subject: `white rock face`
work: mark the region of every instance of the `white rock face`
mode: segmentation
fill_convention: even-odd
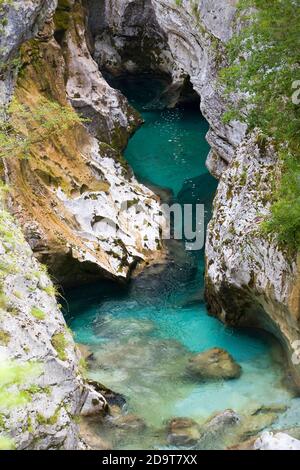
[[[126,98],[117,90],[110,87],[102,75],[97,64],[92,57],[86,41],[85,19],[86,13],[80,3],[74,0],[69,2],[74,9],[74,18],[70,15],[70,25],[69,29],[66,33],[66,37],[62,46],[65,55],[67,80],[66,87],[67,98],[74,108],[82,115],[89,120],[86,124],[91,134],[100,140],[109,144],[112,142],[122,150],[126,143],[129,136],[136,126],[137,122],[141,121],[136,112],[130,107]]]
[[[257,144],[257,135],[253,134],[240,145],[231,164],[222,174],[214,203],[213,216],[208,227],[206,247],[206,295],[210,311],[224,322],[234,325],[259,326],[267,329],[276,334],[283,342],[288,354],[288,358],[298,382],[299,366],[292,361],[294,352],[293,343],[300,338],[299,311],[299,290],[297,258],[278,246],[275,240],[262,234],[260,225],[264,217],[269,214],[271,197],[280,175],[279,164],[274,150],[271,146],[262,151]]]
[[[79,260],[93,262],[114,276],[121,278],[127,278],[131,264],[136,260],[146,260],[150,253],[161,249],[160,238],[160,228],[164,228],[164,219],[161,215],[159,201],[148,188],[138,183],[134,176],[129,179],[122,165],[111,158],[100,156],[98,145],[98,140],[92,139],[93,146],[90,148],[89,161],[95,172],[101,175],[105,175],[105,181],[108,185],[107,191],[92,192],[88,191],[77,197],[71,199],[66,196],[60,188],[57,192],[57,196],[63,203],[69,213],[73,214],[78,226],[77,234],[87,247],[86,251],[80,250],[75,254],[76,247],[73,245],[73,256],[78,256]],[[104,253],[102,259],[92,254],[100,252]]]
[[[22,43],[35,35],[48,17],[55,11],[57,4],[57,0],[14,0],[11,4],[3,7],[3,14],[7,21],[4,27],[1,28],[1,58],[4,62],[16,52]]]
[[[12,386],[12,390],[23,390],[28,400],[24,405],[9,409],[0,409],[1,421],[0,434],[9,435],[18,449],[73,449],[82,448],[83,444],[80,439],[77,425],[73,418],[80,413],[83,407],[85,414],[98,412],[106,406],[105,399],[97,392],[83,382],[79,366],[79,359],[72,336],[67,327],[54,295],[53,285],[45,271],[34,257],[20,230],[11,217],[3,208],[1,203],[0,218],[1,305],[0,312],[0,355],[18,364],[37,364],[39,369],[22,384]],[[97,406],[92,404],[96,398]]]
[[[257,450],[300,450],[300,441],[292,437],[285,433],[279,432],[280,433],[265,432],[254,442],[254,449]]]
[[[94,39],[94,57],[100,68],[104,67],[113,74],[141,72],[147,72],[151,71],[171,74],[176,74],[177,67],[167,43],[167,39],[155,16],[152,0],[121,0],[100,2],[96,0],[91,0],[89,4],[90,15],[89,20],[89,27]]]

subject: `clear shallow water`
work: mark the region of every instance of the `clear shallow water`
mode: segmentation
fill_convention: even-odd
[[[129,411],[136,414],[146,422],[149,430],[112,438],[115,448],[142,448],[163,447],[165,443],[165,433],[161,431],[168,419],[177,416],[191,417],[201,422],[216,412],[229,408],[245,413],[262,405],[291,402],[291,395],[282,385],[283,371],[278,347],[268,335],[257,332],[235,330],[227,327],[208,315],[203,299],[203,252],[185,253],[182,244],[175,242],[170,246],[169,262],[163,267],[158,265],[150,268],[131,282],[127,289],[108,283],[84,287],[66,293],[69,304],[68,321],[77,342],[87,344],[94,354],[89,375],[126,397]],[[205,159],[209,149],[204,137],[207,130],[207,124],[198,111],[193,109],[160,110],[156,99],[160,84],[143,79],[117,84],[142,113],[145,123],[131,139],[125,153],[126,158],[140,180],[172,189],[175,200],[182,202],[205,202],[208,215],[212,197],[216,184],[205,168]],[[226,382],[206,383],[190,380],[184,371],[189,355],[215,346],[226,348],[244,369],[241,378]]]

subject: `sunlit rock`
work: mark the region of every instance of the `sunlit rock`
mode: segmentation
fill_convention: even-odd
[[[234,360],[229,353],[222,349],[218,348],[214,348],[198,354],[190,358],[187,367],[187,372],[196,378],[207,380],[219,380],[223,379],[225,380],[238,378],[241,374],[241,368]]]

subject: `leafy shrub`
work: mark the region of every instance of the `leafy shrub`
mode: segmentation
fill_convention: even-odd
[[[0,358],[0,437],[0,450],[11,449],[14,447],[14,442],[5,434],[5,421],[4,417],[10,408],[20,406],[24,406],[28,401],[28,395],[22,391],[21,387],[30,376],[36,376],[40,371],[40,365],[31,363],[25,364],[20,364]],[[11,386],[17,386],[16,392],[11,390]]]
[[[273,138],[282,164],[283,173],[281,185],[278,191],[274,193],[271,217],[263,226],[265,231],[277,233],[279,241],[298,249],[300,245],[300,189],[300,105],[293,102],[292,96],[295,91],[293,85],[300,76],[299,56],[300,44],[299,26],[300,22],[300,0],[240,0],[239,7],[240,18],[244,25],[240,32],[234,36],[228,45],[228,53],[229,67],[221,71],[221,81],[229,95],[239,90],[242,93],[237,105],[228,110],[224,117],[225,122],[234,119],[238,119],[247,123],[250,130],[258,127],[264,134]]]

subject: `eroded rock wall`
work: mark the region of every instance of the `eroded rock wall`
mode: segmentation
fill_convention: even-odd
[[[19,227],[6,209],[5,190],[1,186],[0,195],[0,281],[1,285],[0,318],[0,350],[1,364],[8,361],[14,366],[30,366],[25,378],[8,386],[7,392],[13,394],[19,390],[24,402],[0,409],[0,434],[11,438],[14,446],[19,449],[81,449],[86,447],[81,439],[75,417],[88,407],[90,412],[103,410],[106,406],[105,399],[82,380],[81,362],[72,335],[68,329],[55,297],[55,289],[45,268],[36,260]],[[21,43],[36,33],[46,19],[51,16],[56,5],[55,1],[42,1],[26,2],[16,1],[12,9],[1,10],[7,17],[7,23],[1,32],[1,62],[0,103],[3,110],[11,97],[15,79],[14,66],[15,54]],[[91,398],[97,401],[97,406],[91,406]]]
[[[155,15],[153,4],[151,0],[127,1],[120,0],[114,1],[106,0],[102,2],[95,0],[88,0],[89,22],[89,27],[93,56],[101,69],[113,75],[136,73],[150,73],[166,75],[175,75],[179,72],[170,50],[165,33],[160,27]]]
[[[35,258],[20,229],[3,207],[1,200],[0,219],[0,254],[1,266],[0,351],[1,361],[9,360],[16,364],[32,365],[33,369],[20,383],[10,387],[12,393],[17,389],[22,392],[25,402],[18,406],[0,409],[1,422],[0,434],[9,436],[18,449],[70,449],[85,448],[80,438],[75,416],[78,416],[90,392],[83,382],[80,367],[80,359],[71,333],[68,329],[56,300],[54,287],[46,271]],[[103,409],[106,401],[99,395],[99,404]]]
[[[272,195],[280,180],[280,167],[274,148],[270,145],[263,149],[259,143],[259,135],[253,134],[242,143],[236,152],[233,161],[221,177],[214,203],[213,217],[209,224],[206,245],[206,298],[210,312],[226,323],[237,326],[247,326],[260,327],[270,331],[278,337],[283,344],[297,385],[300,386],[300,370],[295,355],[300,334],[300,296],[299,265],[297,254],[277,244],[275,238],[262,234],[261,223],[269,213]]]
[[[129,276],[132,267],[139,261],[149,261],[161,249],[160,238],[160,201],[149,189],[138,183],[120,154],[130,134],[141,122],[139,117],[119,92],[111,88],[103,78],[90,54],[85,38],[85,26],[86,14],[81,2],[67,1],[60,5],[53,19],[49,18],[37,37],[22,46],[22,65],[14,94],[19,104],[35,110],[41,99],[53,100],[63,106],[71,105],[89,121],[74,126],[59,137],[53,136],[30,149],[30,158],[25,160],[10,158],[6,159],[6,180],[12,185],[10,209],[22,225],[27,239],[40,260],[47,264],[57,280],[65,285],[106,277],[124,280]]]
[[[212,174],[219,177],[233,157],[235,149],[245,134],[245,126],[237,122],[226,125],[222,122],[221,116],[228,106],[217,85],[218,70],[226,64],[224,44],[229,40],[236,28],[235,21],[236,11],[235,7],[236,1],[230,0],[193,2],[189,0],[178,1],[172,0],[107,0],[101,2],[101,20],[97,12],[100,7],[98,0],[89,0],[89,6],[92,18],[91,30],[94,41],[94,56],[100,67],[114,74],[149,71],[156,73],[165,72],[172,78],[172,87],[174,92],[183,85],[184,78],[188,75],[195,90],[201,98],[201,111],[210,124],[210,129],[207,137],[212,149],[208,158],[207,164]],[[133,49],[130,56],[130,43]]]
[[[212,148],[207,160],[209,171],[220,179],[214,203],[213,216],[207,230],[206,257],[206,296],[210,312],[225,322],[235,325],[260,326],[274,333],[283,342],[295,381],[300,387],[300,370],[295,361],[295,341],[300,339],[300,288],[299,265],[296,254],[279,245],[275,239],[262,235],[261,222],[270,212],[271,195],[280,182],[280,165],[275,150],[259,144],[259,136],[245,136],[245,125],[234,121],[226,125],[222,122],[222,116],[228,105],[218,82],[218,72],[226,63],[225,44],[240,26],[236,18],[236,1],[227,0],[191,2],[184,0],[177,7],[170,1],[152,0],[158,22],[168,37],[168,42],[174,58],[190,76],[193,85],[201,99],[201,111],[211,126],[207,138]]]

